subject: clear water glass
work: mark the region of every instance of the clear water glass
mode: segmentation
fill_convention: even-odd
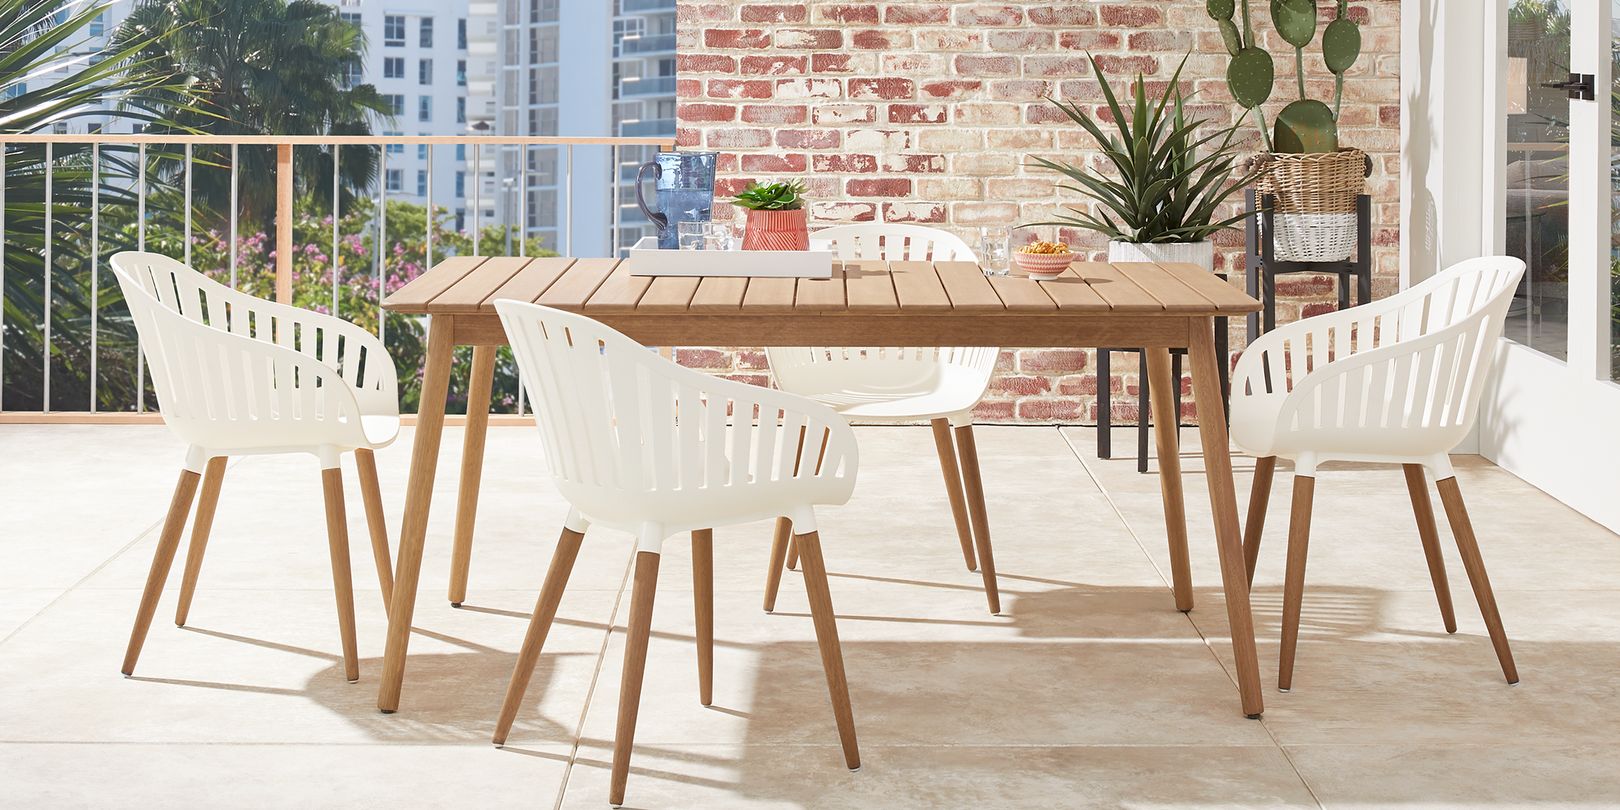
[[[1010,273],[1010,257],[1011,229],[1003,226],[981,227],[978,249],[980,265],[986,275],[1002,276]]]
[[[706,249],[712,230],[712,224],[710,220],[702,220],[700,221],[685,221],[677,223],[678,231],[678,245],[680,250],[697,250]]]
[[[734,227],[731,223],[720,221],[713,221],[706,232],[704,249],[711,250],[730,251],[740,249],[740,240],[737,235]]]

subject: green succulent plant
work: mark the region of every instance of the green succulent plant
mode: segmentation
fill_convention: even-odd
[[[1150,100],[1144,75],[1138,73],[1130,89],[1129,107],[1121,104],[1099,62],[1090,58],[1105,99],[1115,133],[1093,117],[1088,105],[1051,101],[1096,140],[1115,177],[1104,176],[1082,165],[1062,163],[1031,155],[1032,164],[1063,174],[1075,183],[1058,186],[1081,194],[1093,201],[1091,210],[1070,209],[1051,221],[1031,225],[1081,228],[1104,234],[1111,240],[1141,243],[1199,242],[1243,219],[1248,214],[1220,217],[1225,202],[1255,179],[1256,173],[1243,171],[1233,141],[1242,121],[1199,135],[1208,121],[1187,116],[1179,81],[1186,58],[1169,79],[1164,95]]]
[[[750,210],[796,210],[804,207],[806,200],[804,196],[807,189],[803,181],[791,181],[762,185],[756,182],[750,182],[746,189],[734,197],[733,203]]]
[[[1332,152],[1338,149],[1337,122],[1342,101],[1345,74],[1359,58],[1361,47],[1360,27],[1347,16],[1347,0],[1337,1],[1336,15],[1322,31],[1322,58],[1336,79],[1333,106],[1307,96],[1304,74],[1304,49],[1314,40],[1319,21],[1315,0],[1270,0],[1271,19],[1279,37],[1294,48],[1298,97],[1278,114],[1274,135],[1267,127],[1261,107],[1271,96],[1275,75],[1274,57],[1260,46],[1251,21],[1250,0],[1206,0],[1206,11],[1217,23],[1230,56],[1226,79],[1237,104],[1253,112],[1267,150],[1286,153]],[[1241,9],[1241,29],[1233,16]]]

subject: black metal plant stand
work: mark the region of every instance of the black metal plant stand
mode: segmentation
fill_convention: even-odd
[[[1097,451],[1099,458],[1111,459],[1111,351],[1133,351],[1138,353],[1139,377],[1139,399],[1137,425],[1137,460],[1138,472],[1147,472],[1148,444],[1151,425],[1150,414],[1150,391],[1146,355],[1141,349],[1121,348],[1099,348],[1097,352],[1098,406]],[[1174,411],[1180,428],[1181,399],[1182,359],[1186,349],[1171,349]],[[1215,345],[1217,356],[1224,358],[1229,357],[1229,336],[1228,319],[1218,316],[1215,320]],[[1229,395],[1229,361],[1223,361],[1219,368],[1223,407]],[[1217,273],[1217,277],[1227,278],[1226,273]]]

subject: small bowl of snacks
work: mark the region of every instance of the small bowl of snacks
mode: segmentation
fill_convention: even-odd
[[[1041,280],[1056,278],[1073,262],[1075,255],[1066,243],[1038,241],[1020,247],[1014,254],[1015,264],[1031,278]]]

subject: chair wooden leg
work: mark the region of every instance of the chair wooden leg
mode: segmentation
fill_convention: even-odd
[[[1294,478],[1292,511],[1290,521],[1284,596],[1284,609],[1278,681],[1279,691],[1290,691],[1302,606],[1302,600],[1314,491],[1315,477],[1296,474]]]
[[[1276,461],[1276,456],[1257,457],[1246,521],[1244,527],[1244,553],[1248,582],[1251,587],[1255,575],[1265,520],[1268,508]]]
[[[356,682],[359,676],[352,580],[350,564],[346,515],[341,470],[337,467],[322,469],[322,478],[331,562],[341,638],[345,675],[347,681]]]
[[[825,567],[817,531],[795,537],[799,540],[804,564],[804,574],[814,626],[827,680],[836,723],[847,766],[852,770],[860,769],[860,760],[847,681]]]
[[[1511,684],[1517,684],[1519,678],[1473,529],[1455,477],[1448,477],[1437,482],[1437,488],[1457,542],[1464,567],[1467,572],[1479,606],[1506,680]]]
[[[795,540],[790,536],[787,546],[787,553],[785,563],[785,568],[789,570],[794,570],[798,567],[798,563],[800,555]]]
[[[575,562],[584,535],[564,528],[555,549],[506,692],[493,738],[494,745],[504,745],[529,683]]]
[[[713,532],[709,528],[691,532],[692,543],[694,605],[700,688],[700,703],[704,706],[712,706],[713,678],[714,623]]]
[[[379,487],[374,451],[362,448],[355,451],[362,497],[377,575],[386,613],[392,598],[393,578],[393,565],[386,528],[386,521]]]
[[[784,565],[791,539],[791,521],[784,516],[776,519],[763,605],[764,611],[768,613],[773,612],[782,577]]]
[[[185,626],[209,537],[224,474],[228,460],[226,456],[210,458],[205,468],[197,503],[189,547],[175,617],[176,626]]]
[[[496,351],[495,346],[474,346],[472,355],[467,412],[454,534],[448,599],[453,606],[459,607],[465,599],[472,549],[473,533],[480,487]]]
[[[1441,551],[1435,518],[1428,492],[1424,469],[1421,464],[1404,464],[1403,469],[1418,529],[1439,607],[1447,633],[1455,633],[1457,629],[1444,559]]]
[[[931,419],[933,436],[949,502],[957,531],[960,547],[969,571],[977,571],[977,563],[973,545],[972,531],[955,450],[948,420],[943,418]]]
[[[641,551],[637,555],[617,721],[611,770],[610,802],[614,807],[622,806],[641,694],[660,557],[657,553]]]
[[[1173,593],[1177,609],[1187,613],[1194,608],[1194,602],[1179,451],[1179,429],[1172,399],[1169,395],[1172,377],[1169,351],[1162,348],[1142,349],[1147,373],[1141,390],[1150,407],[1159,459],[1162,504],[1165,515],[1172,576]],[[1149,386],[1161,392],[1156,399],[1149,395]]]
[[[1000,602],[980,468],[972,424],[954,428],[965,492],[971,517],[978,560],[990,613],[1000,614]]]
[[[179,540],[201,476],[189,470],[182,470],[172,496],[171,501],[160,535],[120,671],[127,676],[133,673],[178,547]]]

